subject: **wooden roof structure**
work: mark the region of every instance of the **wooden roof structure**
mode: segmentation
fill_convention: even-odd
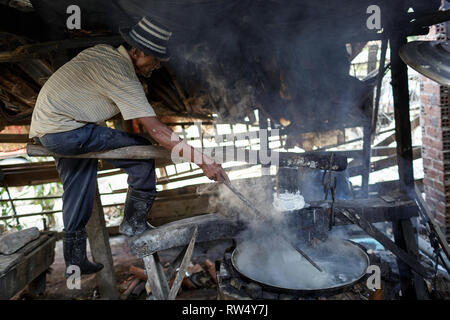
[[[275,124],[289,124],[287,133],[331,130],[335,127],[351,126],[369,118],[363,102],[374,85],[374,77],[364,82],[348,75],[350,58],[358,53],[358,44],[377,39],[386,39],[397,30],[404,30],[406,34],[422,34],[428,31],[423,26],[428,14],[438,8],[440,1],[356,1],[352,0],[334,1],[288,0],[268,1],[176,0],[166,4],[162,0],[130,1],[113,0],[79,1],[24,0],[20,1],[1,0],[0,5],[0,127],[13,124],[27,125],[40,88],[55,70],[83,49],[98,43],[108,43],[116,46],[124,41],[117,34],[120,27],[133,25],[143,14],[168,26],[174,34],[171,44],[172,60],[150,78],[142,81],[149,98],[157,113],[165,123],[202,121],[212,121],[214,115],[231,123],[241,121],[246,117],[255,122],[254,110],[258,109]],[[367,7],[374,4],[380,7],[383,32],[367,29]],[[67,7],[74,4],[81,8],[81,30],[66,29]],[[346,43],[353,44],[350,55],[346,50]],[[408,14],[408,8],[413,8],[413,12]]]

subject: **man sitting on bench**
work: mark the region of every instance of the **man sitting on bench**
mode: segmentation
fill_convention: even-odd
[[[109,119],[120,112],[125,120],[136,119],[143,126],[153,139],[166,149],[171,150],[178,144],[182,144],[182,157],[197,164],[208,178],[218,181],[228,178],[222,167],[209,157],[186,144],[165,125],[158,120],[154,111],[148,102],[137,74],[148,78],[154,70],[160,68],[161,62],[169,59],[167,43],[171,35],[167,28],[144,17],[132,28],[121,29],[120,33],[129,46],[127,50],[123,45],[117,48],[102,44],[86,49],[57,70],[47,81],[40,91],[33,113],[29,136],[52,152],[62,155],[74,155],[138,145],[149,145],[150,141],[140,136],[102,126],[95,124]],[[63,249],[66,266],[77,265],[83,275],[98,272],[104,265],[90,262],[86,255],[86,236],[85,227],[92,212],[97,180],[97,159],[83,159],[55,157],[56,166],[63,184],[63,216],[64,228]],[[128,236],[134,236],[152,228],[147,222],[147,217],[156,195],[154,160],[108,160],[113,166],[124,169],[128,176],[128,191],[125,203],[124,217],[118,231]]]

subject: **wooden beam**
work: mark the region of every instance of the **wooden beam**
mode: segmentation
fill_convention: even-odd
[[[379,105],[381,94],[381,90],[382,80],[384,76],[385,72],[385,66],[387,47],[388,40],[383,38],[382,43],[380,61],[380,63],[377,77],[376,92],[375,100],[373,109],[371,127],[371,143],[375,137],[375,134],[378,121]]]
[[[57,41],[44,42],[35,44],[23,45],[18,47],[12,51],[8,51],[0,52],[0,63],[11,62],[16,62],[33,59],[38,59],[47,54],[53,51],[64,51],[69,49],[84,48],[93,46],[99,44],[105,44],[118,45],[124,42],[123,38],[120,36],[101,36],[99,37],[91,37],[72,39],[68,39]]]
[[[376,228],[371,225],[368,221],[361,217],[350,209],[346,209],[341,212],[344,216],[352,222],[360,227],[368,234],[373,237],[382,244],[385,248],[389,250],[401,260],[405,264],[411,268],[416,272],[422,276],[427,278],[431,278],[433,274],[433,270],[420,264],[416,258],[404,250],[397,246],[397,242],[395,243],[391,240],[385,235]]]
[[[30,156],[47,156],[71,158],[86,158],[109,159],[156,159],[156,166],[160,166],[157,161],[163,161],[167,165],[173,163],[187,162],[182,158],[172,156],[170,152],[162,147],[149,145],[124,147],[111,150],[74,155],[66,155],[62,156],[49,151],[41,145],[31,144],[27,144],[27,154]],[[272,151],[270,159],[275,161],[279,160],[279,163],[271,163],[274,165],[308,167],[316,169],[330,169],[336,171],[343,171],[347,166],[347,161],[346,157],[342,156],[337,152],[311,152],[306,153],[278,152]],[[225,146],[223,147],[216,147],[204,148],[200,150],[214,158],[217,162],[221,163],[229,161],[244,161],[253,164],[261,164],[263,157],[268,159],[267,150],[250,150],[242,148],[237,148],[233,146]],[[335,154],[333,162],[330,167],[331,153]]]
[[[393,166],[398,165],[398,159],[397,155],[393,155],[388,157],[384,159],[378,160],[371,163],[371,169],[370,167],[371,172],[373,172],[385,169]],[[359,175],[363,172],[363,166],[361,165],[355,165],[357,166],[350,167],[348,172],[351,177]],[[417,147],[413,149],[413,160],[415,160],[421,158],[421,147]]]
[[[151,255],[156,252],[175,247],[188,245],[192,237],[193,228],[198,227],[198,231],[197,242],[202,242],[223,239],[232,239],[238,232],[243,230],[243,226],[239,223],[235,217],[227,217],[217,214],[207,214],[177,221],[163,225],[156,229],[149,230],[137,236],[130,239],[129,243],[132,253],[138,257],[143,257]]]
[[[105,267],[96,274],[96,278],[101,297],[105,299],[118,300],[119,298],[111,250],[109,242],[109,237],[105,222],[103,209],[100,198],[99,192],[97,187],[93,210],[91,217],[86,226],[86,232],[87,232],[92,256],[95,262],[102,263]]]
[[[398,12],[398,17],[388,22],[392,31],[389,39],[390,43],[391,63],[391,70],[395,124],[395,135],[397,147],[397,158],[399,179],[404,192],[409,193],[414,190],[413,159],[410,114],[409,95],[407,67],[400,57],[399,51],[402,46],[407,43],[407,37],[401,25],[401,21],[405,19],[406,13],[405,4],[406,0],[395,2],[393,9]],[[412,269],[425,278],[427,276],[420,272],[409,262],[397,255],[401,286],[404,299],[417,299],[416,293],[412,284],[414,279],[411,269]],[[393,224],[395,243],[399,246],[406,250],[414,245],[408,242],[412,237],[407,236],[409,231],[406,227],[412,222],[397,222]],[[415,290],[421,290],[416,287]]]
[[[369,222],[372,223],[387,221],[396,221],[402,219],[406,219],[418,216],[418,211],[415,202],[409,199],[399,199],[389,202],[380,198],[372,198],[368,199],[335,200],[334,207],[337,213],[346,210],[351,210]],[[312,201],[310,203],[311,207],[316,207],[329,208],[331,205],[331,201]],[[336,219],[336,225],[347,224],[346,219],[342,220]]]
[[[28,134],[0,134],[0,143],[28,143],[34,141],[28,137]]]
[[[136,146],[124,147],[106,151],[94,152],[76,155],[60,155],[49,151],[44,147],[40,145],[34,144],[27,144],[27,154],[31,156],[55,156],[71,158],[86,158],[109,159],[171,159],[170,152],[163,148],[149,145],[147,146]]]
[[[363,127],[363,145],[362,166],[362,182],[361,186],[362,192],[362,198],[368,198],[369,190],[370,164],[371,166],[371,136],[370,127],[367,125]]]
[[[429,223],[430,229],[436,233],[437,239],[446,257],[450,260],[450,248],[443,233],[442,232],[439,226],[432,215],[430,210],[427,204],[422,197],[420,189],[417,183],[415,185],[415,198],[420,209],[422,214],[424,215],[424,219]]]
[[[399,50],[401,46],[407,43],[406,35],[398,32],[393,34],[390,40],[391,50],[391,63],[392,83],[395,121],[396,127],[395,134],[397,145],[397,151],[398,169],[400,181],[404,184],[405,188],[414,188],[412,143],[411,132],[411,128],[409,104],[409,96],[408,81],[407,66],[402,60],[399,55]]]
[[[387,146],[396,141],[395,138],[395,131],[394,133],[390,135],[381,141],[377,143],[376,143],[375,147],[378,147]],[[418,115],[416,118],[415,117],[411,123],[411,130],[413,130],[417,128],[420,124],[420,118]]]

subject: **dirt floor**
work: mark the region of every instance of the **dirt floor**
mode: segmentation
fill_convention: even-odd
[[[188,283],[184,283],[179,295],[176,299],[205,300],[217,299],[217,294],[216,285],[207,271],[205,263],[207,259],[213,262],[222,258],[226,249],[232,245],[232,241],[225,240],[196,244],[193,255],[191,268],[195,273]],[[80,290],[75,289],[71,290],[67,288],[66,281],[64,275],[65,265],[63,257],[62,240],[56,242],[55,253],[55,260],[51,267],[47,276],[45,294],[40,296],[31,296],[26,289],[16,295],[13,299],[71,300],[71,299],[84,300],[101,299],[96,284],[95,275],[88,275],[82,276]],[[127,237],[119,235],[110,238],[110,243],[114,264],[119,292],[122,294],[136,278],[129,271],[131,265],[138,267],[145,268],[142,260],[132,255],[126,241]],[[159,256],[163,265],[174,260],[182,248],[174,248],[159,252]],[[146,291],[141,289],[140,294],[127,296],[127,299],[145,299],[146,295]],[[88,256],[91,260],[90,252],[88,247]],[[144,281],[138,282],[143,286]]]

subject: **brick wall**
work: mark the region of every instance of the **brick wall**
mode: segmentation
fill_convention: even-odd
[[[441,85],[427,78],[422,76],[421,87],[421,114],[420,121],[422,132],[422,154],[424,170],[424,188],[426,196],[426,201],[439,225],[446,231],[447,241],[450,241],[450,117],[449,88]],[[424,40],[446,40],[449,34],[446,30],[446,24],[431,27],[430,33],[426,36]]]

